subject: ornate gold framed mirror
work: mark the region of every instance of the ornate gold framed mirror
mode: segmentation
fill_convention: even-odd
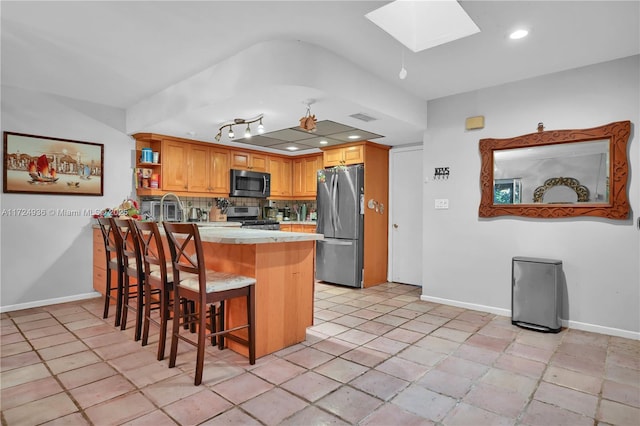
[[[627,145],[630,134],[631,121],[620,121],[589,129],[575,129],[538,132],[507,139],[481,139],[479,143],[482,164],[480,177],[481,199],[479,210],[479,217],[491,217],[507,215],[541,218],[555,218],[585,216],[594,216],[613,219],[627,219],[629,214],[627,191],[628,170]]]

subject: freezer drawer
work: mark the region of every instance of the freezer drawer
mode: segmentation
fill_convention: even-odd
[[[361,287],[362,283],[362,266],[360,244],[358,240],[325,239],[317,241],[316,252],[316,279],[336,284],[340,284],[355,287]]]
[[[558,260],[521,257],[513,257],[512,262],[512,323],[519,326],[545,332],[559,332],[561,328],[562,284],[563,279],[562,266],[562,261]]]

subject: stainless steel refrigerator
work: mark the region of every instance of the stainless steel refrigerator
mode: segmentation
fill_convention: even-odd
[[[316,279],[331,283],[357,287],[362,287],[363,264],[364,206],[364,165],[355,165],[354,166],[330,168],[317,171],[317,233],[324,234],[324,240],[317,241],[316,260]]]

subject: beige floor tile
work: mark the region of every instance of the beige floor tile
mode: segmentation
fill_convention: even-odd
[[[497,426],[506,426],[515,424],[514,420],[508,417],[504,417],[500,415],[466,403],[462,402],[453,409],[445,418],[442,422],[443,425],[450,426],[488,425]]]
[[[360,422],[360,425],[365,426],[387,426],[392,425],[415,426],[432,426],[436,424],[429,420],[404,410],[395,404],[390,403],[386,403],[368,416],[364,420]]]
[[[0,367],[1,371],[7,371],[16,368],[18,368],[34,364],[41,362],[41,359],[36,351],[31,351],[31,350],[11,355],[4,353],[4,350],[6,346],[2,346],[3,355],[0,359]],[[26,346],[29,344],[25,342]]]
[[[317,425],[346,426],[350,424],[333,415],[314,406],[309,406],[298,412],[280,423],[280,425],[285,426]]]
[[[164,411],[181,425],[195,425],[212,418],[232,407],[232,404],[209,389],[201,387],[202,391],[186,397],[164,407]]]
[[[81,341],[77,340],[59,345],[49,347],[38,350],[39,355],[41,356],[44,361],[49,360],[76,353],[85,351],[89,348]]]
[[[615,382],[616,381],[605,380],[603,384],[602,394],[602,398],[613,401],[640,408],[640,381],[633,385],[626,384]]]
[[[211,387],[211,389],[236,405],[240,404],[248,400],[273,388],[274,385],[258,377],[251,373],[245,373],[228,380],[217,384]]]
[[[236,425],[249,426],[259,426],[262,424],[238,408],[234,408],[223,413],[211,419],[200,424],[200,426]]]
[[[84,409],[125,394],[134,389],[134,387],[131,383],[121,376],[115,375],[72,389],[70,393],[78,403]]]
[[[62,392],[64,390],[53,376],[49,376],[41,379],[31,381],[8,388],[2,389],[0,396],[1,407],[3,411]]]
[[[140,417],[155,410],[154,405],[139,392],[133,392],[91,407],[85,410],[86,415],[94,425],[98,426],[119,424],[127,422]]]
[[[301,399],[279,388],[274,388],[242,404],[241,407],[252,416],[262,422],[268,425],[275,425],[279,424],[285,419],[304,409],[308,404]]]
[[[77,407],[69,397],[64,393],[57,393],[7,410],[3,410],[3,416],[6,420],[8,425],[34,425],[46,422],[69,414],[78,411]]]
[[[409,385],[409,382],[375,370],[370,370],[350,382],[350,385],[384,401],[388,401],[404,388]]]
[[[530,403],[521,419],[522,424],[527,425],[561,425],[584,426],[593,426],[594,422],[593,418],[586,417],[555,406],[534,400]]]
[[[34,364],[23,367],[17,368],[7,371],[0,372],[0,385],[3,390],[12,387],[51,376],[49,370],[41,363]]]
[[[368,367],[340,358],[336,358],[314,369],[314,371],[325,376],[342,383],[346,383],[359,376],[369,369]]]
[[[340,387],[341,383],[320,374],[310,371],[309,371],[292,379],[281,385],[282,388],[303,399],[310,402],[314,402],[320,398]]]
[[[430,368],[398,357],[393,357],[385,361],[381,364],[375,367],[375,369],[407,381],[413,381],[417,380],[425,374]]]
[[[396,396],[391,402],[408,411],[435,422],[440,422],[451,410],[457,403],[456,399],[433,392],[417,385],[411,385]]]
[[[429,371],[422,377],[416,383],[432,391],[456,398],[461,398],[467,394],[473,383],[472,379],[452,374],[438,369],[434,369]]]
[[[573,389],[595,395],[600,393],[602,383],[602,379],[587,375],[577,372],[553,366],[549,366],[546,371],[543,377],[544,381]]]
[[[517,418],[522,409],[524,408],[528,400],[526,396],[508,389],[485,383],[478,383],[464,396],[463,401],[468,404],[472,405],[508,418]]]
[[[588,394],[564,387],[552,384],[546,382],[542,382],[534,394],[535,399],[542,402],[564,408],[564,409],[593,418],[595,417],[596,410],[598,403],[598,398],[594,395]]]
[[[92,364],[59,374],[58,373],[57,377],[66,389],[73,389],[117,374],[117,371],[105,362],[101,362]]]
[[[348,386],[343,386],[334,392],[317,401],[316,405],[343,419],[351,424],[356,424],[361,420],[367,416],[378,407],[382,405],[382,401],[361,391]]]
[[[312,369],[320,365],[325,363],[334,358],[333,356],[327,353],[314,348],[304,347],[305,348],[295,352],[288,355],[284,356],[285,359],[307,369]]]
[[[640,418],[640,408],[634,407],[603,399],[600,404],[597,415],[598,420],[605,423],[615,425],[637,425]]]
[[[90,351],[84,351],[46,361],[48,366],[54,374],[59,374],[63,372],[73,370],[88,365],[97,363],[102,361],[96,354]]]

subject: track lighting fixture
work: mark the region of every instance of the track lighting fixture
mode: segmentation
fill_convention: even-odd
[[[244,135],[245,138],[250,138],[252,135],[251,131],[250,124],[257,122],[259,122],[257,129],[259,134],[264,133],[264,127],[262,121],[264,114],[257,115],[259,116],[248,119],[237,118],[231,121],[226,122],[221,125],[218,132],[215,137],[215,141],[220,141],[222,135],[222,131],[227,127],[229,128],[228,133],[229,139],[233,139],[235,136],[233,129],[233,125],[239,125],[246,124],[246,129]]]

